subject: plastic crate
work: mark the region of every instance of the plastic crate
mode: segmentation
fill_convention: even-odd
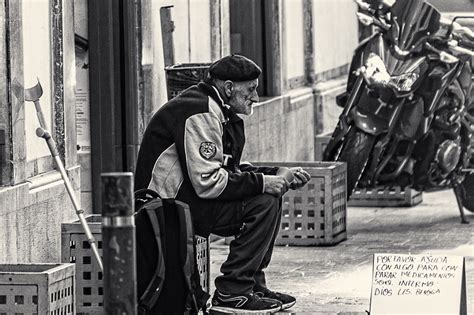
[[[386,207],[409,207],[417,205],[423,201],[422,192],[420,192],[410,188],[402,189],[398,187],[389,188],[383,187],[368,189],[355,189],[348,203],[349,206]]]
[[[195,240],[196,242],[196,257],[198,270],[200,277],[200,281],[201,285],[206,292],[209,292],[210,288],[210,243],[209,238],[199,237],[201,236],[196,236]]]
[[[371,189],[362,189],[356,188],[353,193],[348,203],[348,206],[366,206],[370,207],[374,206],[383,207],[406,207],[415,206],[422,202],[422,192],[409,188],[403,190],[399,187],[388,188],[384,187],[378,187]],[[328,133],[315,136],[315,160],[322,160],[324,151],[331,137],[332,133]]]
[[[183,64],[178,64],[170,66],[165,68],[167,84],[167,90],[168,100],[172,99],[185,89],[195,84],[199,83],[199,81],[203,80],[207,77],[208,69],[211,63],[187,63]]]
[[[75,314],[75,294],[74,290],[75,274],[75,268],[74,264],[18,264],[12,265],[6,264],[0,266],[0,314],[10,315],[23,314]]]
[[[280,245],[308,246],[315,245],[334,245],[346,239],[347,235],[346,230],[346,164],[341,162],[259,162],[254,165],[281,166],[291,167],[302,166],[311,176],[311,180],[302,189],[290,190],[283,196],[281,226],[275,244]]]
[[[61,229],[61,258],[62,262],[76,263],[76,308],[77,314],[91,315],[94,314],[103,314],[103,274],[100,270],[99,266],[91,249],[79,220],[62,224]],[[100,255],[102,256],[102,242],[101,225],[102,219],[100,215],[88,215],[85,218],[96,241]]]
[[[102,274],[93,254],[79,221],[77,221],[62,224],[62,253],[61,258],[63,262],[75,262],[77,278],[76,285],[77,314],[91,315],[94,314],[103,314],[103,283]],[[210,252],[208,239],[196,236],[196,260],[200,277],[201,284],[204,290],[209,291],[210,277],[209,267],[210,265]],[[88,215],[86,218],[92,233],[97,242],[100,254],[102,255],[102,242],[101,225],[102,219],[100,215]]]

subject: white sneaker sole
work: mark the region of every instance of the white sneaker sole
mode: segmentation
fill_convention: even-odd
[[[285,304],[282,305],[281,310],[285,310],[290,308],[294,306],[296,303],[296,301],[293,301],[293,302]]]
[[[216,306],[211,307],[211,311],[222,312],[220,313],[231,314],[237,314],[241,315],[250,314],[269,314],[274,313],[282,309],[281,308],[280,306],[271,309],[261,310],[248,310],[232,308]]]

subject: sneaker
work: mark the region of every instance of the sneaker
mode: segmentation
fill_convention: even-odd
[[[267,312],[272,313],[276,312],[280,310],[282,305],[279,301],[263,298],[255,294],[225,294],[220,292],[216,290],[213,297],[212,302],[212,306],[211,310],[214,311],[224,313],[236,314],[244,312],[246,314]]]
[[[284,310],[292,307],[296,302],[296,298],[287,294],[272,291],[267,288],[263,287],[255,287],[254,290],[254,294],[259,296],[263,298],[276,300],[282,303],[282,310]]]

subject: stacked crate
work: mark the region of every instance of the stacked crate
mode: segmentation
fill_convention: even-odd
[[[200,282],[202,287],[204,291],[209,292],[210,288],[210,243],[209,238],[199,237],[201,236],[196,236],[195,240],[196,244],[196,258],[198,270],[200,278]]]
[[[352,194],[348,204],[350,206],[387,207],[408,207],[417,205],[422,202],[422,193],[411,188],[402,189],[399,187],[378,187],[370,189],[362,189],[356,188]],[[315,136],[315,160],[322,160],[324,151],[331,137],[331,133],[319,135]]]
[[[75,263],[77,276],[76,287],[77,313],[87,315],[103,314],[103,275],[96,261],[79,220],[62,224],[62,233],[61,241],[62,245],[61,258],[63,262],[68,262]],[[209,253],[210,249],[208,239],[196,236],[196,259],[202,287],[205,291],[209,291],[210,280],[210,257]],[[102,256],[102,236],[101,227],[102,217],[99,215],[89,215],[85,218],[98,245],[99,252]]]
[[[90,315],[103,314],[103,274],[99,267],[80,222],[78,220],[71,222],[62,224],[61,229],[61,258],[62,262],[74,263],[76,267],[76,310],[78,314]],[[102,257],[102,240],[101,225],[102,219],[100,215],[90,215],[85,218],[97,243],[99,253]]]
[[[350,199],[349,204],[351,206],[366,206],[381,207],[379,206],[388,207],[402,207],[400,206],[408,207],[417,205],[422,202],[422,193],[411,188],[403,189],[399,187],[382,187],[369,189],[361,188],[355,189]]]
[[[0,314],[75,314],[75,269],[74,264],[17,264],[13,265],[0,265]]]

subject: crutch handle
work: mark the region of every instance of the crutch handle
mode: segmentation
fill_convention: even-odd
[[[57,149],[54,141],[50,133],[46,130],[40,127],[39,126],[36,130],[36,135],[46,140],[46,142],[53,157],[55,157],[59,155],[59,153]]]

